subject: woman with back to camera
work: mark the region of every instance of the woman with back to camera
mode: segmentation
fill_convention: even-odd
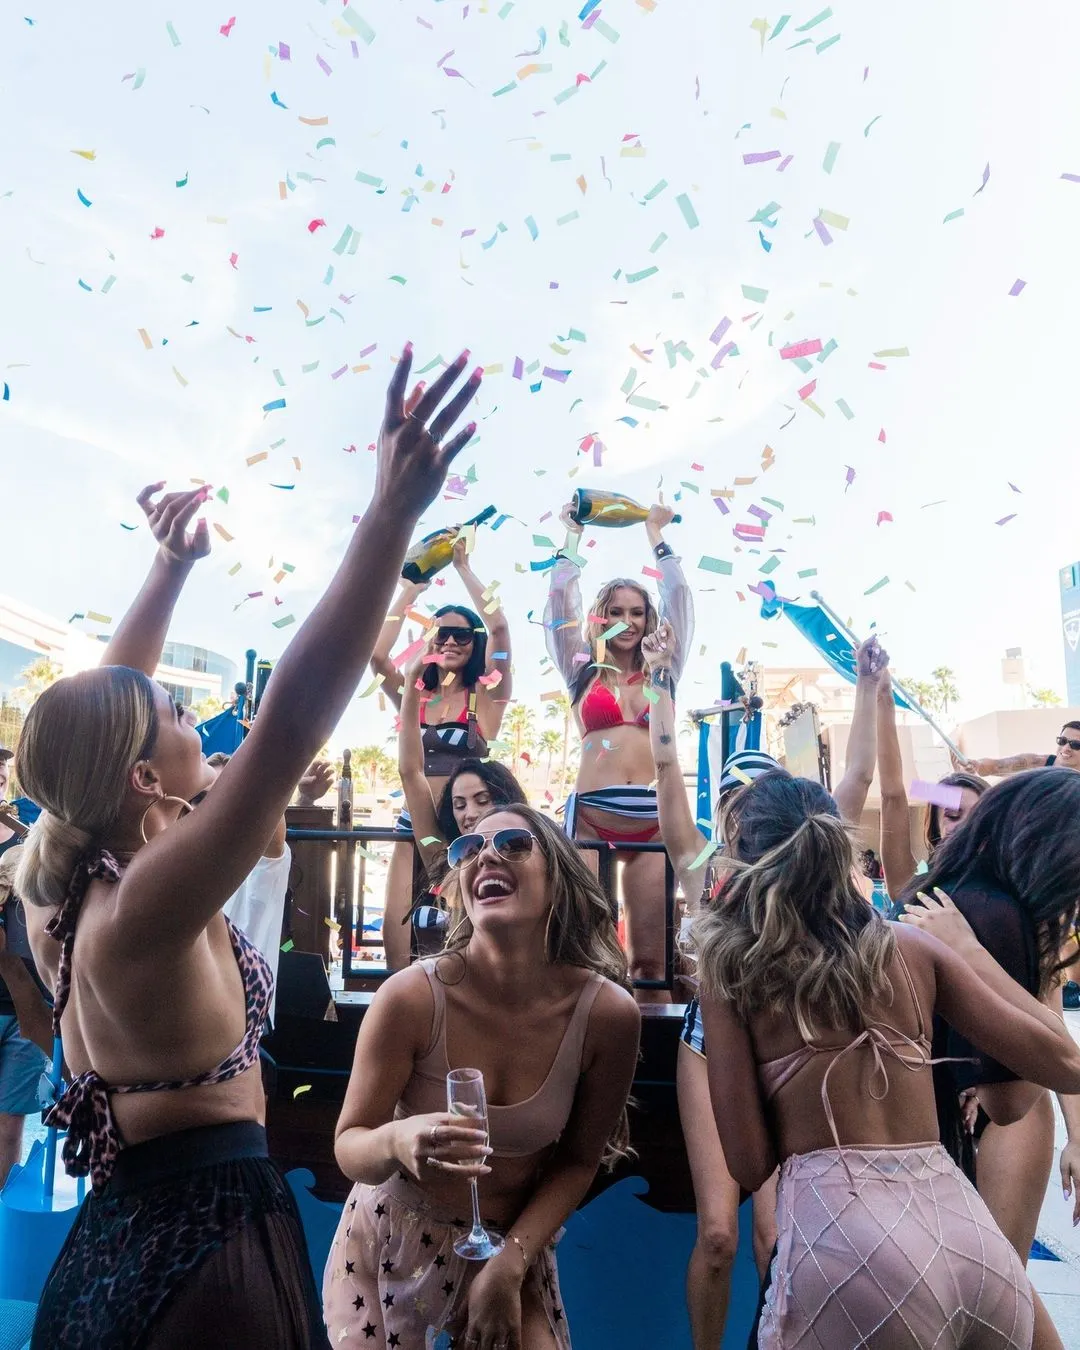
[[[626,1103],[636,1065],[640,1016],[630,993],[610,905],[574,846],[556,826],[529,806],[493,809],[448,849],[452,871],[446,885],[453,923],[444,953],[393,976],[382,985],[361,1025],[349,1087],[337,1128],[336,1155],[343,1172],[355,1183],[340,1222],[324,1275],[324,1305],[331,1344],[346,1349],[430,1346],[444,1329],[466,1350],[567,1350],[570,1344],[553,1249],[562,1226],[586,1194],[602,1159],[620,1157],[627,1149]],[[487,1093],[489,1134],[447,1113],[447,1073],[466,1065],[482,1070]],[[469,1232],[469,1178],[476,1176],[484,1226],[505,1236],[504,1247],[482,1264],[454,1252],[454,1242]]]
[[[1060,975],[1076,954],[1075,928],[1080,907],[1080,777],[1073,769],[1044,768],[1010,777],[982,795],[964,822],[935,850],[927,876],[915,878],[899,898],[919,918],[918,893],[939,888],[948,893],[991,958],[1030,994],[1060,1008]],[[975,1060],[943,1065],[936,1074],[943,1139],[957,1157],[962,1141],[956,1096],[973,1090],[989,1121],[978,1140],[974,1176],[981,1196],[1024,1263],[1028,1258],[1053,1161],[1055,1120],[1049,1094],[963,1028],[955,1027],[947,1016],[935,1028],[934,1054]],[[1080,1179],[1080,1099],[1059,1096],[1071,1140],[1061,1157],[1062,1180],[1070,1190]],[[1062,1344],[1040,1299],[1036,1298],[1034,1350],[1056,1350]]]
[[[656,775],[649,740],[649,704],[645,697],[642,639],[655,630],[659,618],[667,618],[673,630],[672,683],[677,684],[693,640],[693,598],[678,559],[661,534],[675,513],[664,505],[653,505],[645,524],[659,578],[660,604],[659,615],[648,591],[637,581],[619,577],[603,585],[587,616],[582,614],[576,546],[583,532],[566,505],[561,518],[567,529],[567,544],[552,569],[544,621],[548,651],[566,684],[582,738],[580,766],[574,792],[567,805],[566,828],[571,837],[600,839],[611,842],[652,842],[659,834],[656,793],[651,785]],[[630,853],[624,857],[621,873],[626,942],[632,979],[662,982],[665,971],[664,861],[662,854]],[[602,657],[597,646],[602,634],[619,624],[622,628],[605,641]],[[643,1002],[668,997],[660,992],[641,990]]]
[[[431,780],[425,776],[421,725],[424,720],[422,705],[428,700],[423,675],[429,665],[439,666],[437,651],[432,647],[410,667],[403,685],[398,751],[400,776],[418,852],[425,869],[427,884],[406,917],[412,921],[414,947],[427,956],[442,947],[448,914],[439,896],[439,888],[448,871],[447,846],[457,837],[472,830],[478,819],[493,807],[527,803],[526,795],[514,775],[504,766],[494,761],[466,758],[458,762],[436,801],[431,789]]]
[[[431,795],[436,801],[457,766],[465,759],[486,759],[489,741],[496,740],[512,690],[510,629],[503,609],[471,568],[466,538],[458,538],[453,549],[453,564],[476,610],[459,604],[445,605],[423,620],[425,628],[435,625],[430,641],[441,662],[425,668],[424,677],[428,695],[423,707],[422,733],[425,775],[430,781]],[[387,879],[383,934],[388,969],[403,969],[411,958],[411,936],[407,921],[413,889],[413,849],[405,842],[393,848]],[[430,583],[403,580],[377,640],[371,663],[372,670],[383,678],[382,688],[400,712],[403,698],[403,675],[389,655],[405,618]],[[400,814],[395,828],[404,833],[415,832],[407,811]]]
[[[730,1298],[731,1276],[739,1239],[738,1216],[741,1190],[727,1168],[711,1107],[704,1037],[696,998],[687,1008],[677,1054],[676,1083],[680,1118],[694,1188],[697,1235],[687,1270],[686,1295],[694,1350],[720,1350]],[[649,684],[656,701],[651,703],[649,731],[656,770],[660,833],[691,915],[710,902],[723,903],[716,895],[716,871],[705,856],[710,842],[693,818],[677,750],[677,736],[670,672],[674,651],[670,626],[664,623],[641,641]],[[769,771],[785,772],[764,752],[743,751],[728,759],[717,793],[713,834],[720,839],[724,807],[745,783]],[[776,1237],[776,1179],[769,1179],[753,1195],[753,1251],[759,1279],[764,1280]]]
[[[753,1191],[781,1164],[777,1214],[778,1246],[757,1340],[763,1350],[816,1346],[840,1350],[873,1344],[874,1350],[1028,1348],[1032,1329],[1031,1293],[1021,1263],[978,1195],[938,1142],[929,1030],[934,1012],[1030,1077],[1067,1092],[1080,1087],[1080,1052],[1060,1019],[1023,991],[984,951],[947,897],[927,901],[926,931],[889,923],[868,904],[855,883],[852,842],[831,797],[817,783],[768,773],[738,794],[724,821],[728,842],[723,903],[703,909],[696,926],[712,1102],[727,1163],[739,1184]]]
[[[90,1175],[93,1186],[45,1286],[32,1339],[34,1350],[119,1347],[172,1350],[212,1333],[216,1344],[289,1350],[326,1345],[298,1212],[280,1173],[267,1158],[258,1042],[271,992],[266,963],[220,911],[256,864],[302,774],[348,704],[375,640],[372,604],[385,604],[416,519],[438,491],[450,462],[472,433],[472,425],[439,448],[479,386],[478,372],[437,412],[463,367],[462,357],[423,397],[405,399],[412,354],[408,346],[391,379],[379,442],[374,493],[337,573],[275,668],[252,731],[196,810],[211,781],[197,731],[162,687],[131,666],[108,666],[60,680],[40,697],[26,720],[18,754],[20,778],[44,809],[26,844],[18,876],[37,964],[53,983],[67,1061],[77,1075],[50,1118],[68,1129],[63,1158],[71,1172]],[[205,496],[202,492],[174,496],[164,510],[181,533]],[[164,557],[143,592],[169,595],[175,563]]]

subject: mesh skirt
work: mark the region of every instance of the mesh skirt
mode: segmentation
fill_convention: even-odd
[[[1032,1301],[1029,1282],[1015,1250],[1000,1231],[981,1198],[939,1144],[887,1149],[826,1149],[789,1157],[781,1168],[777,1214],[779,1237],[757,1341],[760,1350],[845,1350],[868,1346],[876,1350],[1029,1350],[1032,1334]],[[854,1189],[843,1162],[854,1176]]]
[[[251,1121],[177,1132],[123,1150],[103,1191],[86,1199],[45,1286],[34,1327],[30,1350],[191,1350],[192,1346],[227,1347],[231,1350],[329,1350],[299,1214],[294,1199],[278,1168],[266,1155],[265,1129]]]

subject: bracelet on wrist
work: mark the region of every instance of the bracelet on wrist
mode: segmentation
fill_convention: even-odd
[[[653,553],[656,560],[661,560],[665,558],[673,556],[674,551],[669,544],[662,540],[653,547]]]
[[[512,1234],[508,1234],[510,1241],[515,1244],[521,1253],[524,1269],[526,1273],[529,1268],[529,1259],[524,1246],[518,1238]]]

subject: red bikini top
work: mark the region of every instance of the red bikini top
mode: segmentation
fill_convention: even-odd
[[[632,725],[644,728],[649,727],[649,708],[645,708],[639,717],[630,722],[625,720],[619,703],[611,689],[600,680],[596,680],[583,698],[580,707],[580,713],[583,727],[586,732],[595,732],[623,725]],[[636,680],[641,683],[642,677],[637,675]]]

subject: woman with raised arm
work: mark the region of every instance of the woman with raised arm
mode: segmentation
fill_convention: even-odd
[[[431,632],[430,644],[441,660],[424,668],[424,680],[428,695],[420,712],[425,774],[436,801],[457,766],[465,759],[486,759],[489,741],[496,740],[512,690],[510,627],[500,603],[471,569],[466,538],[459,538],[453,548],[453,565],[475,609],[456,604],[444,605],[429,618],[417,615]],[[392,971],[405,967],[411,958],[411,937],[408,924],[413,888],[413,849],[406,843],[394,846],[387,878],[383,933],[387,964]],[[379,634],[371,662],[372,670],[383,678],[382,688],[402,712],[404,677],[389,655],[404,620],[428,585],[404,580]],[[400,815],[395,827],[403,834],[416,833],[407,810]]]
[[[440,447],[480,384],[478,371],[439,409],[464,367],[462,357],[424,394],[405,403],[412,352],[407,346],[391,380],[377,453],[375,491],[336,575],[275,668],[254,727],[200,807],[189,809],[212,781],[195,728],[164,690],[139,669],[111,665],[62,679],[43,694],[26,719],[18,754],[19,779],[44,809],[27,840],[17,878],[37,963],[55,988],[55,1018],[74,1079],[48,1118],[68,1131],[63,1154],[68,1170],[94,1183],[43,1291],[31,1344],[35,1350],[128,1346],[165,1350],[203,1341],[238,1350],[327,1346],[295,1201],[267,1155],[258,1043],[271,993],[266,963],[220,911],[260,859],[299,778],[332,732],[363,671],[415,521],[438,491],[451,460],[472,435],[472,425]],[[148,583],[165,605],[173,563],[166,557]],[[175,524],[197,509],[191,498],[176,509]]]
[[[693,1183],[697,1221],[695,1245],[687,1268],[686,1295],[694,1350],[719,1350],[724,1334],[730,1296],[731,1276],[739,1241],[738,1218],[741,1190],[727,1168],[710,1101],[706,1054],[697,999],[688,1006],[677,1055],[676,1082],[680,1118]],[[691,915],[695,916],[704,904],[723,901],[714,895],[715,869],[706,863],[710,841],[693,818],[676,746],[676,727],[670,673],[674,649],[670,626],[664,622],[641,641],[652,696],[649,731],[656,770],[660,833]],[[760,1280],[764,1280],[776,1238],[776,1187],[774,1178],[758,1188],[753,1195],[753,1252]],[[742,768],[718,791],[714,834],[720,839],[724,803],[751,778]],[[757,773],[780,768],[764,754]]]
[[[568,1350],[570,1342],[553,1251],[561,1228],[588,1191],[601,1161],[626,1154],[626,1104],[637,1060],[640,1014],[627,989],[625,958],[619,946],[610,904],[572,843],[539,811],[522,805],[493,809],[449,847],[451,874],[446,886],[454,923],[443,954],[395,975],[382,985],[360,1027],[351,1077],[337,1130],[336,1157],[353,1184],[323,1276],[326,1320],[334,1350],[431,1346],[444,1329],[468,1350]],[[482,1071],[486,1089],[488,1133],[447,1112],[447,1074],[466,1065]],[[482,1223],[505,1239],[501,1252],[484,1262],[466,1260],[453,1249],[468,1234],[469,1186],[478,1177]]]
[[[527,803],[523,787],[506,767],[492,760],[464,758],[455,767],[436,802],[431,789],[431,780],[425,776],[421,724],[424,719],[422,704],[428,698],[423,676],[429,664],[439,667],[438,652],[432,647],[410,667],[404,682],[398,748],[399,772],[417,848],[425,869],[427,885],[410,908],[414,946],[421,955],[430,955],[444,944],[448,912],[438,890],[448,871],[447,846],[457,837],[472,830],[478,819],[493,807]]]
[[[777,773],[764,775],[739,793],[727,812],[723,902],[703,909],[696,927],[712,1103],[728,1167],[741,1186],[753,1191],[781,1164],[777,1214],[779,1241],[756,1343],[765,1350],[821,1345],[833,1350],[902,1350],[930,1346],[1027,1349],[1032,1331],[1032,1295],[1020,1261],[979,1196],[938,1142],[929,1032],[935,1010],[975,1043],[1029,1078],[1066,1092],[1080,1087],[1080,1050],[1060,1020],[1011,980],[983,949],[947,897],[928,901],[927,923],[950,944],[916,928],[890,924],[868,904],[855,883],[852,841],[832,798],[816,783]]]
[[[600,839],[611,842],[653,842],[659,833],[654,764],[649,739],[649,704],[646,698],[642,640],[665,617],[673,627],[671,681],[678,684],[694,634],[693,599],[679,562],[661,532],[675,515],[669,507],[654,504],[645,524],[659,582],[659,614],[648,591],[637,581],[618,577],[603,585],[587,616],[582,613],[579,582],[581,561],[576,549],[583,532],[567,505],[560,516],[567,530],[567,542],[552,569],[544,621],[547,649],[567,686],[582,738],[581,759],[575,789],[567,805],[566,828],[571,837]],[[659,853],[629,853],[621,867],[626,943],[632,979],[662,982],[665,972],[664,861]],[[642,1002],[667,998],[666,994],[641,989]]]
[[[1011,776],[982,795],[964,822],[935,849],[927,876],[914,878],[898,899],[917,918],[919,891],[940,888],[949,894],[991,960],[1031,994],[1060,1008],[1062,972],[1077,953],[1075,933],[1080,907],[1080,829],[1080,774],[1057,766]],[[935,1029],[935,1054],[958,1062],[944,1064],[936,1075],[942,1138],[959,1161],[963,1144],[957,1096],[973,1092],[988,1120],[978,1139],[973,1173],[979,1192],[1023,1263],[1028,1259],[1053,1162],[1054,1118],[1051,1100],[1037,1078],[1024,1081],[1024,1073],[946,1015]],[[1034,1350],[1059,1350],[1061,1343],[1041,1302],[1037,1297]],[[1080,1122],[1080,1100],[1061,1100],[1074,1146]]]
[[[881,801],[881,857],[888,895],[899,896],[916,874],[918,863],[912,850],[909,810],[891,681],[887,673],[877,689],[878,767]],[[948,807],[928,803],[926,808],[923,833],[928,860],[932,858],[939,844],[961,825],[990,786],[983,778],[969,771],[957,771],[939,780],[939,786],[959,788],[959,804]]]

